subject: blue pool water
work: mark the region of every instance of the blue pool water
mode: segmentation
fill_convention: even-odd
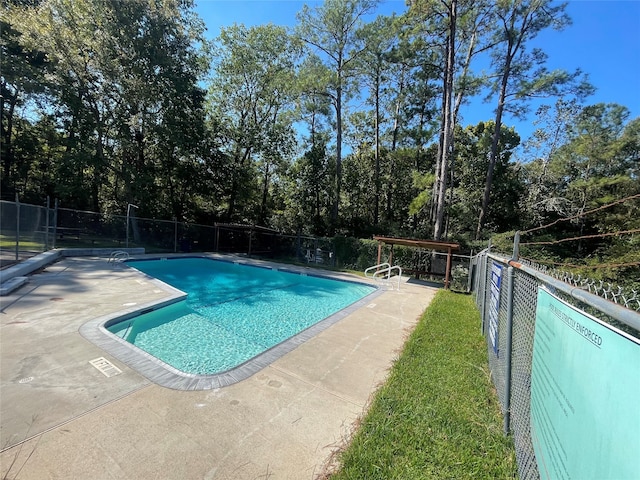
[[[223,372],[241,364],[372,293],[376,289],[363,284],[305,275],[203,258],[181,258],[179,259],[130,261],[126,264],[189,294],[184,301],[108,326],[108,330],[179,370],[194,374],[211,374]]]

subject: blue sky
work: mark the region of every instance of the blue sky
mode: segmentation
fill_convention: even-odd
[[[618,103],[630,109],[632,119],[640,116],[640,0],[570,0],[566,11],[574,23],[561,32],[547,31],[540,33],[533,45],[543,49],[548,55],[548,69],[564,69],[571,72],[578,68],[589,75],[590,81],[597,89],[595,94],[587,99],[586,104],[605,103]],[[318,5],[318,1],[280,0],[196,0],[198,13],[207,26],[209,38],[214,38],[218,35],[220,27],[236,23],[248,26],[269,23],[286,26],[296,25],[296,14],[306,2],[310,6]],[[463,110],[463,125],[474,124],[479,121],[492,119],[495,105],[477,102]],[[531,132],[533,132],[534,107],[527,122],[516,121],[508,117],[503,120],[506,125],[515,126],[524,141]],[[377,13],[381,14],[402,13],[407,9],[403,0],[386,0],[381,3]]]

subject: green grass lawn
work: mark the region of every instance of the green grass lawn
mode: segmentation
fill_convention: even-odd
[[[124,241],[115,239],[107,238],[96,235],[88,235],[84,234],[78,238],[74,237],[55,238],[55,246],[58,248],[123,248],[125,245]],[[20,250],[45,251],[44,236],[42,234],[40,240],[24,236],[20,238],[19,246]],[[15,236],[0,235],[0,248],[7,249],[15,248]],[[54,242],[54,235],[50,235],[49,240],[50,248]],[[137,247],[139,246],[130,241],[130,247]],[[149,247],[147,250],[152,251]]]
[[[19,245],[20,249],[25,250],[36,250],[40,251],[44,250],[44,244],[38,241],[21,239]],[[9,250],[11,249],[15,249],[15,237],[0,235],[0,248]]]
[[[331,476],[331,480],[352,479],[410,480],[415,479],[501,479],[518,477],[512,440],[503,435],[500,407],[489,378],[486,343],[480,332],[480,317],[471,297],[441,290],[424,314],[405,346],[386,383],[377,393],[370,408],[346,450],[338,455],[339,471]]]

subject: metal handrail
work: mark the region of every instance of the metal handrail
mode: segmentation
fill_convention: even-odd
[[[389,268],[392,266],[388,263],[386,262],[368,268],[364,271],[365,277],[374,278],[377,272],[381,267],[385,267]],[[369,272],[372,271],[372,270],[376,271],[373,274],[369,275]]]
[[[112,263],[114,264],[123,262],[129,259],[130,257],[128,252],[127,251],[123,251],[117,250],[119,251],[115,251],[111,252],[110,256],[107,262],[108,263]]]
[[[375,279],[380,279],[380,275],[386,275],[386,277],[383,276],[382,279],[391,280],[391,273],[394,269],[398,271],[397,278],[397,289],[400,290],[400,283],[402,276],[402,269],[399,265],[392,266],[388,263],[384,263],[365,269],[365,276]],[[369,275],[369,271],[376,270],[373,274]],[[386,268],[379,268],[384,267]]]

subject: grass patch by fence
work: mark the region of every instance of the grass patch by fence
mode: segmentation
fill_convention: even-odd
[[[480,317],[471,297],[442,290],[438,293],[407,342],[386,383],[377,393],[350,444],[337,458],[340,470],[331,476],[332,480],[355,479],[403,479],[501,479],[518,477],[512,440],[503,435],[501,414],[497,398],[490,381],[487,360],[486,343],[480,332]]]

